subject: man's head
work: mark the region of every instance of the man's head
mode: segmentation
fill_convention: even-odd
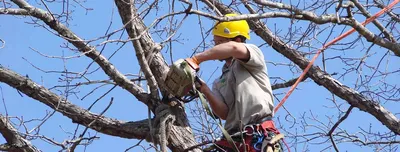
[[[246,39],[250,39],[249,30],[250,32],[249,27],[246,21],[244,20],[236,20],[238,21],[221,22],[217,22],[212,32],[214,36],[214,41],[216,45],[226,42],[231,41],[241,42],[245,42]],[[237,16],[237,14],[226,14],[225,16],[229,17],[230,16]]]

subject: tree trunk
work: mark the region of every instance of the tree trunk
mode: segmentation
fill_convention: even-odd
[[[152,74],[148,74],[154,77],[160,90],[164,93],[164,97],[169,95],[165,93],[164,80],[169,68],[164,59],[159,51],[161,50],[161,46],[152,40],[141,18],[137,14],[132,1],[127,2],[123,0],[115,0],[120,15],[123,23],[128,34],[131,39],[137,39],[134,45],[137,57],[145,55],[145,59],[141,65],[142,71],[146,72],[146,68],[150,68]],[[155,103],[152,105],[157,105],[153,111],[155,115],[155,121],[153,121],[153,128],[158,128],[152,132],[154,140],[153,142],[161,145],[161,151],[166,151],[166,146],[173,151],[182,151],[191,146],[196,144],[195,140],[184,109],[184,105],[176,101],[168,101],[178,103],[171,106]],[[148,82],[153,78],[146,77]],[[192,151],[202,151],[199,149],[195,149]],[[157,103],[161,103],[160,99]],[[139,62],[142,60],[138,58]]]

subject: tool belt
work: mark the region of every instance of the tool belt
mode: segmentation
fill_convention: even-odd
[[[255,124],[247,125],[243,127],[243,131],[238,134],[232,135],[236,145],[241,152],[247,151],[248,152],[282,152],[282,142],[280,142],[284,136],[276,128],[272,120],[268,120],[259,124]],[[227,152],[233,151],[233,148],[226,139],[222,139],[222,140],[215,142],[215,145],[209,149],[204,149],[204,151],[214,152],[225,151],[229,151]],[[242,140],[241,136],[243,136],[244,142]]]

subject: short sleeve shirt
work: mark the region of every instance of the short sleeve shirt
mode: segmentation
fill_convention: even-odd
[[[240,125],[245,125],[255,123],[260,123],[261,119],[273,115],[273,99],[272,90],[269,79],[263,53],[261,51],[258,47],[252,44],[244,44],[250,53],[250,59],[246,62],[237,59],[233,59],[232,63],[229,67],[225,65],[222,70],[222,75],[213,82],[213,93],[228,106],[228,113],[224,128],[229,132],[239,129]]]

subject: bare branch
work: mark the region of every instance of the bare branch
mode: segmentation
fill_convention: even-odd
[[[28,11],[27,11],[23,9],[18,9],[10,8],[4,9],[6,8],[0,8],[0,14],[7,15],[29,15]]]
[[[332,144],[337,152],[339,151],[339,150],[333,138],[333,135],[332,135],[335,130],[340,124],[341,123],[348,117],[351,112],[351,110],[355,107],[351,106],[350,107],[346,112],[345,115],[338,120],[327,134],[327,136],[329,136],[332,143]]]
[[[7,144],[0,146],[0,150],[3,150],[17,152],[38,152],[40,151],[27,140],[22,137],[18,132],[11,124],[9,119],[0,114],[0,132],[3,136],[7,142]]]
[[[249,19],[273,18],[288,18],[293,19],[306,20],[311,21],[317,24],[334,23],[339,23],[351,26],[360,34],[364,36],[367,40],[392,51],[395,55],[400,57],[400,44],[398,43],[389,41],[382,38],[376,35],[365,27],[359,22],[353,19],[345,18],[339,18],[334,15],[327,15],[317,16],[315,13],[301,10],[289,5],[267,1],[262,1],[266,3],[260,3],[272,7],[280,8],[289,10],[294,12],[295,14],[288,13],[284,12],[269,12],[261,14],[248,14],[240,15],[232,17],[210,17],[220,21],[229,21]],[[204,13],[192,12],[196,14],[202,15]]]
[[[282,88],[286,88],[291,86],[296,82],[298,78],[293,78],[295,79],[292,79],[284,83],[275,84],[271,86],[273,90]],[[306,76],[300,81],[305,81],[308,77]]]
[[[151,94],[154,99],[160,100],[158,88],[157,83],[153,74],[148,64],[149,62],[145,57],[143,48],[141,47],[142,45],[140,42],[140,40],[133,40],[134,47],[136,52],[136,55],[138,59],[141,69],[144,73],[145,77],[147,80],[147,84],[149,85]],[[139,32],[138,30],[134,28],[133,27],[134,31],[129,31],[127,32],[133,36],[131,37],[137,37]],[[151,57],[153,52],[150,53]],[[131,6],[133,5],[128,5]],[[154,53],[156,53],[155,51]]]
[[[0,44],[1,42],[0,49],[1,49],[5,47],[5,44],[6,42],[0,38]]]
[[[377,20],[373,20],[372,23],[376,26],[377,26],[380,31],[382,31],[382,32],[389,41],[397,43],[396,42],[396,41],[392,34],[390,34],[386,28]],[[361,12],[365,17],[370,18],[372,15],[360,4],[358,0],[351,0],[355,5]]]
[[[69,118],[74,122],[91,128],[92,129],[102,133],[120,137],[125,138],[145,139],[148,135],[149,129],[147,125],[147,119],[142,121],[134,122],[125,122],[101,116],[94,114],[87,110],[81,108],[64,99],[53,93],[47,89],[39,85],[27,78],[23,77],[12,71],[0,66],[0,81],[5,83],[12,87],[17,89],[28,96],[39,101],[53,109],[61,113],[65,116]],[[96,120],[91,126],[87,126],[95,120]]]
[[[146,31],[146,27],[142,21],[139,16],[135,15],[136,11],[132,4],[129,4],[133,1],[128,2],[117,0],[115,2],[118,8],[123,24],[124,24],[130,38],[141,38],[138,40],[133,41],[137,57],[141,66],[142,70],[144,73],[150,87],[152,93],[152,97],[159,100],[158,94],[158,90],[157,85],[164,91],[164,85],[163,78],[165,75],[168,68],[164,61],[159,59],[162,59],[161,55],[159,52],[162,48],[161,46],[155,43],[151,38]],[[157,68],[152,68],[150,67],[157,65]],[[156,60],[152,60],[155,56]]]
[[[81,141],[85,139],[85,138],[82,137],[86,134],[86,133],[89,128],[90,127],[97,121],[100,116],[104,116],[103,115],[110,107],[113,102],[113,98],[111,98],[111,100],[109,104],[95,119],[87,125],[87,126],[78,138],[79,139],[77,139],[71,143],[73,143],[73,144],[69,149],[69,151],[73,151],[71,152],[75,151],[75,149],[81,142]]]
[[[125,152],[129,151],[129,150],[138,146],[140,146],[140,143],[144,140],[140,140],[138,143],[126,149]],[[144,151],[146,149],[142,147]]]
[[[28,11],[30,15],[37,18],[42,20],[44,22],[54,30],[58,32],[63,38],[67,40],[71,43],[83,53],[97,63],[104,71],[111,78],[120,86],[128,91],[136,97],[140,101],[152,107],[152,106],[148,101],[149,99],[148,94],[146,94],[144,90],[132,82],[128,79],[122,74],[102,55],[93,47],[87,44],[80,38],[71,31],[64,25],[58,21],[53,19],[49,13],[38,8],[33,7],[23,0],[13,0],[19,7],[24,9]]]
[[[247,18],[255,18],[260,17],[264,18],[267,17],[278,17],[291,18],[303,20],[308,20],[313,22],[317,24],[322,24],[330,22],[335,23],[339,22],[338,18],[334,15],[326,15],[318,16],[314,13],[309,11],[305,11],[297,8],[293,6],[281,3],[274,2],[262,0],[257,0],[256,2],[262,5],[268,6],[274,8],[285,9],[293,12],[294,14],[285,13],[279,12],[265,13],[260,15],[256,14],[248,15],[242,15],[244,16],[248,16]],[[362,35],[369,41],[386,48],[392,51],[395,55],[400,57],[400,44],[398,43],[389,41],[377,36],[356,20],[345,18],[340,18],[340,23],[351,26]],[[384,30],[381,27],[380,30]],[[241,17],[236,17],[239,18]]]
[[[400,16],[395,14],[396,13],[394,13],[390,11],[388,12],[387,12],[391,18],[397,22],[400,22]],[[377,0],[374,0],[374,3],[377,4],[378,7],[382,9],[386,7],[384,4],[381,4],[383,3]]]

